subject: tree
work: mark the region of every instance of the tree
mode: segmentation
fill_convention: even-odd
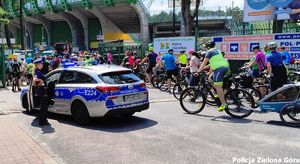
[[[191,8],[191,0],[181,0],[181,11],[183,20],[183,24],[185,28],[183,29],[184,33],[180,34],[183,36],[191,36],[193,35],[192,30],[193,32],[193,27],[194,19],[198,16],[198,12],[197,12],[199,8],[200,4],[200,0],[196,0],[195,10],[192,13]]]
[[[232,16],[232,17],[235,22],[235,24],[239,25],[243,23],[243,10],[242,10],[238,7],[234,7],[232,8],[228,8],[227,13],[228,16]]]
[[[8,13],[2,8],[3,6],[3,0],[0,0],[0,24],[4,24],[4,30],[7,44],[10,49],[12,49],[12,45],[10,39],[8,27],[9,21],[8,17]]]

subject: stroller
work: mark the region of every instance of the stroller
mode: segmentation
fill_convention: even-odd
[[[261,112],[275,112],[279,113],[280,118],[285,125],[291,126],[295,127],[300,126],[300,83],[297,83],[293,84],[289,84],[285,85],[282,87],[271,93],[259,101],[259,105]]]

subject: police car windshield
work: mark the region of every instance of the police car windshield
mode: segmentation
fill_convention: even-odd
[[[112,72],[101,74],[100,73],[99,77],[104,83],[109,84],[124,84],[133,83],[141,81],[137,76],[130,71],[122,71],[118,72]]]

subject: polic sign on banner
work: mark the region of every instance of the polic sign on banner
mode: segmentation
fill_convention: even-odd
[[[289,52],[294,58],[299,59],[300,59],[300,33],[292,33],[290,34],[280,34],[260,35],[256,35],[234,36],[212,37],[212,38],[216,43],[216,48],[220,49],[221,51],[225,52],[226,56],[226,58],[230,59],[239,60],[247,60],[255,55],[253,52],[253,47],[258,46],[259,46],[263,49],[264,45],[268,43],[273,41],[277,42],[278,46],[282,46],[286,47]]]

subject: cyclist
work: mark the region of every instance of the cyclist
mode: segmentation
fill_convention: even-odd
[[[197,85],[199,81],[199,77],[194,75],[199,69],[200,63],[201,65],[200,60],[200,56],[199,58],[198,53],[194,52],[191,53],[192,56],[188,66],[184,68],[186,69],[190,69],[191,76],[190,79],[190,86],[195,86]]]
[[[11,64],[12,77],[14,81],[14,78],[17,78],[18,82],[17,86],[19,91],[21,90],[20,85],[21,81],[20,83],[21,71],[21,63],[17,61],[17,58],[14,58],[14,60]],[[13,91],[15,91],[13,86],[12,92]]]
[[[271,80],[271,90],[274,91],[280,87],[287,83],[287,71],[284,65],[284,60],[283,62],[282,54],[277,51],[277,43],[275,42],[271,42],[267,44],[270,50],[270,54],[266,56],[267,67],[268,75],[270,76]]]
[[[252,77],[256,79],[260,77],[261,73],[266,69],[266,65],[265,54],[261,51],[259,46],[255,46],[254,48],[253,46],[253,51],[255,55],[255,57],[253,57],[250,61],[250,63],[246,66],[249,68],[253,67],[252,68]]]
[[[31,60],[30,63],[27,64],[27,83],[31,82],[33,78],[33,71],[34,67],[33,60]]]
[[[21,63],[20,61],[21,65],[21,71],[20,69],[21,75],[21,80],[22,82],[26,80],[26,71],[27,73],[26,67],[27,69],[26,64],[27,66],[25,59],[23,58],[21,58]]]
[[[161,57],[160,62],[161,68],[162,66],[162,61],[164,62],[165,68],[167,71],[167,80],[168,90],[167,90],[170,94],[171,92],[171,80],[173,75],[176,76],[178,75],[177,65],[178,61],[177,62],[176,56],[173,55],[174,51],[173,49],[169,49],[168,52],[168,53]]]
[[[279,51],[282,53],[284,61],[284,64],[289,65],[287,64],[291,64],[291,60],[292,60],[291,54],[287,51],[286,52],[286,48],[284,46],[280,46],[282,47],[279,47]]]
[[[202,72],[209,61],[210,67],[210,68],[213,72],[213,78],[215,89],[216,87],[217,94],[222,104],[222,105],[218,107],[218,111],[222,111],[227,108],[227,105],[225,101],[225,96],[223,88],[223,84],[224,78],[228,75],[230,71],[228,62],[223,56],[220,50],[219,50],[213,47],[215,47],[215,42],[212,41],[205,44],[205,47],[207,51],[204,61],[202,63],[198,72]]]
[[[148,67],[147,65],[146,75],[148,79],[149,83],[151,81],[151,77],[153,72],[153,68],[155,67],[157,63],[156,62],[158,56],[159,55],[152,50],[154,50],[153,47],[150,47],[149,49],[149,53],[150,54],[146,55],[146,57],[139,63],[142,64],[147,61],[148,61]]]
[[[188,55],[186,55],[184,50],[181,50],[180,53],[180,55],[178,59],[179,63],[181,67],[186,67],[188,63],[187,56]]]
[[[133,68],[135,66],[135,62],[133,57],[130,51],[128,49],[125,53],[125,56],[121,64],[121,66],[129,68]]]

